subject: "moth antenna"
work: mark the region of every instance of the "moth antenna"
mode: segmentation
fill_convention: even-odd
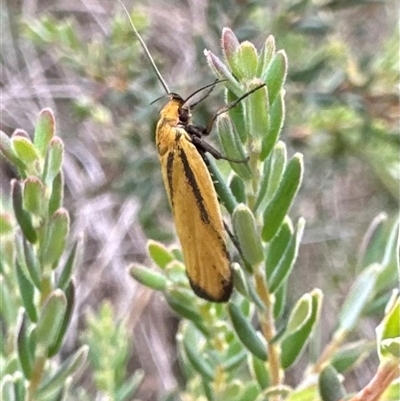
[[[143,49],[144,49],[145,53],[153,68],[158,78],[167,94],[170,94],[170,91],[167,85],[157,67],[152,57],[150,52],[147,47],[144,41],[138,32],[136,28],[126,7],[122,1],[123,0],[118,0],[119,4],[120,3],[128,17],[131,26]]]
[[[203,100],[208,97],[208,96],[212,91],[217,84],[228,80],[226,79],[220,79],[222,80],[217,79],[212,83],[208,84],[200,88],[195,91],[185,99],[183,104],[185,105],[191,98],[200,92],[208,88],[212,88],[205,94],[207,95],[204,96],[194,104],[192,105],[191,106],[192,109],[199,103]]]

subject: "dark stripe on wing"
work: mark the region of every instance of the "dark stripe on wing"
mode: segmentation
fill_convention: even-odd
[[[202,221],[206,224],[210,224],[210,219],[207,211],[204,204],[204,200],[193,172],[190,166],[186,155],[183,149],[180,149],[179,156],[182,162],[184,168],[184,172],[196,200],[197,205],[200,212],[200,216]]]
[[[167,170],[167,177],[171,204],[172,210],[174,210],[173,206],[174,202],[173,185],[173,168],[174,156],[174,152],[170,151],[168,155],[166,168]]]

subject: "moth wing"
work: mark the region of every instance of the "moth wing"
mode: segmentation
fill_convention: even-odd
[[[210,174],[200,154],[193,144],[187,140],[186,133],[177,138],[174,147],[161,157],[164,182],[168,193],[178,235],[181,245],[184,259],[190,283],[194,291],[198,296],[214,302],[223,302],[228,300],[232,290],[232,276],[229,257],[224,237],[224,230],[220,208]]]

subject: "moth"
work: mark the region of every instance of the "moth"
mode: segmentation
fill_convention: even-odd
[[[224,226],[220,207],[215,189],[207,165],[207,152],[217,159],[224,159],[233,162],[243,162],[247,160],[233,160],[226,157],[201,138],[211,132],[213,124],[219,115],[226,112],[252,93],[262,87],[264,84],[253,89],[218,111],[213,115],[206,127],[193,124],[191,110],[210,93],[218,81],[199,89],[185,99],[179,95],[170,91],[159,71],[145,43],[129,17],[134,32],[145,52],[156,74],[166,93],[168,101],[160,110],[160,117],[156,127],[156,143],[163,179],[173,216],[177,233],[181,246],[187,274],[191,287],[197,296],[212,302],[226,302],[230,297],[233,285],[230,256],[227,249]],[[197,102],[189,106],[189,101],[194,95],[208,88],[207,93]],[[121,3],[128,15],[125,6]]]

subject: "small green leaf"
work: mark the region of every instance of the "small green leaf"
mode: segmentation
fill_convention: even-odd
[[[177,259],[169,263],[165,269],[165,275],[168,279],[169,283],[167,284],[170,285],[179,287],[181,286],[186,287],[187,285],[188,280],[185,268],[184,262],[182,260],[182,262]],[[174,252],[174,250],[170,251]],[[173,255],[176,256],[177,258],[177,255]]]
[[[228,309],[229,315],[236,333],[243,344],[250,352],[263,361],[267,361],[267,351],[265,343],[264,343],[241,310],[238,306],[232,303],[228,303]]]
[[[24,313],[22,312],[17,320],[20,322],[17,339],[17,345],[18,357],[24,376],[29,380],[32,374],[33,360],[34,356],[30,345],[28,331],[28,323]]]
[[[310,338],[311,333],[319,319],[322,301],[322,293],[319,289],[315,289],[310,293],[304,294],[302,298],[297,302],[290,315],[288,325],[281,344],[282,349],[281,358],[281,363],[283,368],[286,369],[292,365],[300,356]]]
[[[346,394],[344,388],[339,380],[338,375],[336,371],[332,366],[329,365],[324,368],[319,377],[319,390],[322,401],[336,401],[343,400]]]
[[[364,339],[359,341],[346,344],[337,351],[334,355],[331,361],[331,364],[335,369],[338,373],[342,373],[348,370],[353,368],[361,363],[371,352],[374,348],[374,342],[367,343]]]
[[[229,117],[230,117],[238,135],[243,145],[246,143],[248,134],[245,123],[244,116],[244,102],[242,101],[238,103],[237,102],[236,106],[231,108],[228,112]],[[233,92],[228,89],[226,91],[226,104],[230,104],[236,101],[239,97]]]
[[[54,269],[57,265],[61,256],[65,249],[68,237],[70,224],[70,220],[68,212],[65,208],[59,208],[50,218],[45,244],[43,247],[43,254],[42,261],[45,266],[49,266]]]
[[[302,237],[304,231],[305,221],[303,218],[300,218],[294,233],[291,238],[278,264],[273,267],[268,268],[273,269],[268,277],[269,289],[272,294],[279,289],[281,285],[285,282],[293,268],[295,262],[297,258],[299,248]],[[268,263],[268,259],[266,262]]]
[[[5,375],[2,379],[0,383],[0,399],[3,401],[20,401],[18,400],[17,400],[14,388],[14,383],[13,379],[11,375]]]
[[[264,161],[260,186],[258,192],[254,210],[258,210],[259,209],[264,210],[274,195],[278,187],[287,164],[287,156],[286,147],[283,142],[279,141],[274,148],[268,159]]]
[[[53,394],[59,391],[64,385],[67,379],[78,371],[79,368],[83,365],[87,358],[88,352],[88,345],[84,345],[79,349],[75,353],[62,363],[55,373],[48,378],[39,388],[35,393],[35,400],[40,401],[48,398]]]
[[[282,129],[284,121],[285,111],[285,106],[282,91],[276,98],[274,102],[269,109],[269,126],[265,134],[262,139],[262,147],[260,155],[260,160],[264,160],[268,157],[276,143],[278,139]]]
[[[204,380],[213,381],[215,375],[215,371],[208,361],[204,358],[202,353],[197,349],[199,345],[188,342],[187,336],[183,336],[183,346],[186,354],[189,361],[192,365],[195,370],[202,376]]]
[[[240,71],[240,75],[236,78],[247,80],[255,77],[257,72],[258,57],[256,48],[251,42],[245,41],[240,43],[239,47],[236,52],[234,57],[235,63],[234,63],[238,68],[234,70]]]
[[[260,263],[264,260],[264,253],[260,237],[258,233],[254,217],[250,209],[245,204],[239,204],[235,209],[233,213],[232,219],[234,230],[242,252],[246,261],[253,265],[256,265]]]
[[[265,362],[259,359],[253,355],[250,355],[249,367],[250,367],[251,374],[256,380],[261,390],[263,390],[269,387],[270,383],[270,379],[268,371]]]
[[[228,114],[224,113],[217,118],[216,125],[221,146],[224,156],[238,162],[229,162],[234,172],[244,180],[249,180],[252,176],[251,170],[247,162],[245,151],[240,138],[237,133]]]
[[[269,97],[270,104],[273,104],[285,81],[287,73],[287,57],[284,51],[280,50],[275,55],[272,60],[269,64],[268,67],[261,77],[263,81],[265,81],[267,85]]]
[[[269,241],[276,234],[292,204],[294,198],[300,186],[303,173],[303,155],[296,153],[289,162],[286,168],[279,186],[273,197],[269,203],[264,213],[263,217],[264,225],[262,231],[262,237],[264,241]]]
[[[10,374],[14,375],[16,371],[20,370],[19,362],[18,357],[15,352],[12,355],[10,354],[6,361],[2,361],[2,375]],[[20,319],[18,319],[24,312],[23,308],[20,308],[19,313],[21,314],[17,316],[17,322],[16,326],[18,330]],[[15,320],[16,316],[14,316],[14,320],[13,324],[15,324]]]
[[[40,180],[36,177],[31,176],[26,179],[24,183],[23,192],[23,205],[24,209],[33,214],[39,216],[43,217],[46,211],[47,200],[46,197],[46,192],[44,186]]]
[[[116,390],[115,399],[119,401],[127,401],[132,399],[133,394],[135,394],[143,380],[145,375],[145,373],[142,369],[138,369],[134,371],[133,377],[128,378],[130,379],[124,383]]]
[[[23,238],[23,243],[24,255],[25,263],[31,279],[36,288],[40,290],[42,285],[41,278],[41,270],[31,245]]]
[[[61,170],[56,176],[53,181],[51,187],[51,192],[49,202],[48,214],[51,215],[58,209],[62,206],[63,202],[64,190],[64,183],[63,174]]]
[[[290,243],[293,239],[294,228],[291,220],[287,215],[278,232],[270,242],[267,249],[265,260],[265,266],[266,276],[268,280],[275,270],[284,256],[287,249]]]
[[[42,159],[46,157],[47,148],[55,134],[55,118],[53,113],[50,108],[44,108],[40,113],[35,127],[34,140],[34,144],[38,152]]]
[[[263,138],[265,137],[269,129],[269,107],[268,92],[266,86],[263,86],[250,95],[245,99],[246,107],[245,120],[248,133],[250,134],[254,141],[253,147],[253,151],[259,154],[261,153],[262,143]],[[249,84],[248,88],[250,90],[260,86],[263,82],[258,79],[253,79]]]
[[[241,87],[238,82],[232,74],[228,69],[217,56],[215,56],[212,52],[208,50],[204,50],[204,55],[206,56],[207,62],[212,71],[216,77],[220,80],[227,80],[226,85],[228,89],[235,93],[236,96],[241,96],[243,92]]]
[[[265,313],[265,305],[259,296],[254,285],[249,285],[249,294],[248,298],[255,304],[260,311],[264,311]]]
[[[242,391],[244,387],[244,383],[243,381],[235,380],[231,380],[224,389],[223,393],[218,395],[222,395],[217,399],[230,400],[237,401],[237,398]],[[215,400],[215,396],[214,399],[212,400]]]
[[[14,228],[13,219],[12,215],[9,213],[0,213],[0,236],[5,236],[12,233]]]
[[[261,50],[261,54],[260,54],[257,72],[256,76],[262,76],[262,77],[267,75],[267,70],[275,52],[275,38],[271,35],[270,34],[266,40],[266,41]]]
[[[379,294],[379,295],[375,293],[375,294],[368,304],[365,307],[363,311],[363,316],[367,317],[369,316],[373,316],[380,315],[385,308],[385,306],[390,298],[390,294],[388,293],[383,293]]]
[[[369,302],[374,292],[375,285],[381,266],[377,264],[373,264],[362,272],[356,279],[350,290],[339,314],[339,326],[338,330],[341,331],[348,332],[354,329],[364,309]]]
[[[388,218],[386,213],[381,212],[373,219],[363,237],[360,248],[358,252],[357,259],[357,265],[358,271],[362,270],[366,266],[370,265],[370,261],[368,261],[368,254],[370,249],[373,249],[374,243],[379,235],[379,234]],[[373,259],[374,262],[378,261],[377,259]]]
[[[33,144],[30,139],[26,138],[23,136],[12,136],[11,140],[14,151],[17,156],[24,164],[28,165],[34,163],[39,157]]]
[[[393,224],[388,235],[387,239],[385,243],[384,250],[381,263],[382,269],[376,283],[376,292],[384,292],[392,288],[393,284],[396,280],[399,285],[400,275],[400,265],[398,257],[399,251],[399,218]]]
[[[207,167],[212,177],[213,181],[214,187],[217,193],[221,203],[222,203],[230,215],[232,214],[235,207],[236,207],[237,203],[235,198],[226,183],[225,180],[219,171],[214,160],[209,157]]]
[[[244,387],[241,392],[240,392],[236,398],[231,398],[232,401],[257,401],[259,398],[260,394],[258,386],[255,382],[248,382],[242,387]]]
[[[133,264],[128,268],[130,274],[135,280],[149,288],[160,291],[165,291],[167,284],[167,279],[163,274],[156,271],[152,270],[145,266],[137,264]]]
[[[216,401],[215,394],[215,392],[212,386],[212,383],[208,382],[210,381],[203,380],[201,384],[202,384],[203,391],[205,396],[207,400],[212,401]]]
[[[61,270],[61,272],[57,282],[57,288],[58,288],[64,291],[70,283],[71,279],[72,273],[80,262],[83,244],[83,238],[79,237],[77,241],[74,244],[64,265]]]
[[[203,320],[201,316],[198,311],[197,305],[193,296],[186,291],[175,289],[171,289],[166,292],[165,295],[167,302],[172,309],[177,313],[183,317],[191,321],[205,336],[209,336],[209,331],[205,325]]]
[[[241,293],[244,297],[248,298],[249,294],[248,293],[249,290],[248,285],[245,274],[243,270],[238,263],[235,262],[231,264],[231,267],[233,275],[234,286],[237,291]]]
[[[393,338],[385,339],[381,341],[380,346],[381,354],[384,355],[390,355],[395,358],[400,359],[400,337],[396,337],[398,338]]]
[[[232,193],[235,197],[237,202],[244,203],[245,203],[246,200],[245,185],[242,179],[237,175],[233,173],[230,180],[229,185],[229,187]]]
[[[165,268],[171,261],[175,260],[175,258],[173,254],[162,244],[158,242],[151,240],[150,239],[147,243],[147,251],[149,255],[153,260],[161,269],[165,269]]]
[[[60,173],[63,160],[64,150],[64,145],[62,141],[59,137],[53,137],[48,147],[47,153],[46,155],[44,171],[43,175],[43,179],[47,186],[52,187],[52,183],[56,176]]]
[[[240,44],[238,40],[233,31],[229,28],[223,28],[222,33],[222,50],[226,61],[228,65],[234,76],[239,77],[240,73],[237,66],[236,59],[236,54],[239,48]]]
[[[312,314],[312,308],[313,308],[311,295],[308,293],[306,293],[297,301],[290,315],[287,326],[286,331],[289,334],[299,330],[305,325],[310,318]]]
[[[16,166],[22,172],[25,170],[26,166],[24,162],[19,158],[14,149],[12,144],[12,140],[2,131],[0,129],[0,151],[3,156],[10,162]],[[23,175],[22,178],[24,178]]]
[[[14,213],[18,223],[19,224],[24,235],[27,240],[32,243],[35,243],[37,239],[37,234],[33,226],[31,218],[29,214],[23,207],[22,189],[21,185],[17,180],[13,179],[11,182],[11,188],[12,198]]]
[[[378,353],[381,360],[384,358],[394,358],[400,359],[400,298],[397,289],[394,293],[395,300],[394,303],[392,298],[390,301],[389,308],[386,312],[383,321],[376,329],[377,335],[377,339]]]
[[[275,295],[274,312],[274,316],[277,320],[282,317],[282,316],[285,311],[286,304],[287,298],[287,294],[288,280],[284,280],[282,284],[274,294]]]
[[[14,389],[16,397],[16,400],[25,400],[27,391],[26,388],[26,381],[23,375],[20,371],[16,371],[13,376],[14,384]],[[5,401],[7,400],[2,400]]]
[[[16,265],[17,279],[19,288],[19,292],[21,295],[22,301],[31,322],[37,322],[37,313],[34,301],[34,287],[30,280],[27,279],[21,268],[20,264],[16,260]]]
[[[300,401],[319,400],[320,398],[318,392],[317,386],[314,383],[304,387],[300,385],[296,390],[291,390],[289,394],[285,399],[285,401]]]
[[[14,301],[14,289],[10,291],[8,280],[4,279],[3,275],[0,275],[0,315],[8,327],[12,327],[15,323],[15,317],[17,313],[17,306]]]
[[[67,299],[64,293],[60,289],[56,289],[50,294],[42,308],[37,325],[36,334],[36,339],[38,346],[48,349],[55,341],[59,333],[67,308]]]
[[[54,341],[51,345],[48,350],[48,357],[50,358],[56,355],[63,343],[64,338],[70,322],[74,308],[75,304],[75,285],[74,280],[71,280],[68,286],[65,291],[65,295],[67,300],[67,307],[57,336]]]
[[[227,371],[228,372],[233,371],[239,368],[244,362],[246,360],[247,352],[243,347],[241,343],[237,342],[233,343],[236,345],[235,352],[231,352],[230,354],[225,360],[223,364],[223,369]]]

